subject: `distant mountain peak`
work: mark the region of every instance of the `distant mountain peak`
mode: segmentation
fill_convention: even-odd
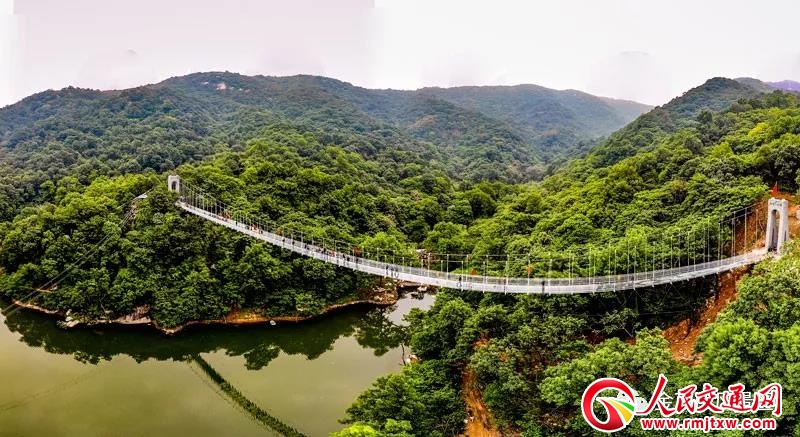
[[[661,107],[669,111],[683,116],[694,117],[703,110],[718,111],[725,109],[741,98],[754,98],[765,91],[747,83],[747,78],[737,80],[721,77],[713,77],[702,84],[687,91]]]
[[[614,133],[603,143],[592,151],[592,160],[597,165],[609,165],[634,154],[639,150],[653,147],[656,138],[696,124],[698,115],[704,111],[718,112],[726,110],[741,99],[754,99],[774,90],[761,81],[751,78],[732,79],[721,77],[714,77],[674,98],[667,103],[639,116],[631,123]]]
[[[765,82],[754,78],[745,77],[741,78],[737,78],[736,81],[749,86],[762,92],[768,93],[776,90],[800,93],[800,82],[789,80],[785,80],[774,82]]]
[[[796,92],[800,92],[800,82],[795,81],[791,80],[783,80],[776,82],[767,82],[769,86],[780,90]]]

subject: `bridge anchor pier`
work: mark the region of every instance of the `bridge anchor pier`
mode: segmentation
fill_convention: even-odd
[[[768,205],[768,211],[767,226],[765,242],[766,250],[769,252],[781,253],[784,245],[789,238],[789,231],[788,227],[789,217],[789,201],[784,199],[770,198]]]

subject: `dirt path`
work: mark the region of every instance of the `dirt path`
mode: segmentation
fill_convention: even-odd
[[[475,373],[467,366],[462,373],[462,394],[466,403],[468,416],[465,434],[466,437],[501,437],[502,434],[493,426],[490,412],[483,402],[482,394],[478,386]],[[484,339],[475,343],[475,349],[485,346],[488,342]]]
[[[462,387],[463,395],[466,403],[468,416],[465,435],[467,437],[500,437],[502,434],[493,427],[491,419],[491,414],[483,403],[482,396],[473,371],[467,369],[463,372]]]

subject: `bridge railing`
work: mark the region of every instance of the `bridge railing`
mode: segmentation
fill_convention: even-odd
[[[361,272],[429,285],[456,289],[508,293],[562,294],[571,293],[588,293],[649,287],[713,274],[752,264],[770,255],[765,250],[758,250],[727,258],[683,266],[643,272],[591,277],[549,278],[523,278],[465,274],[390,263],[340,252],[305,241],[299,241],[286,236],[271,232],[259,224],[241,222],[180,200],[177,205],[190,213],[282,248],[329,263]]]

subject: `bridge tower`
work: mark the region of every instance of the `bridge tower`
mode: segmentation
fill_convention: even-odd
[[[767,251],[781,252],[784,244],[789,238],[789,232],[788,228],[789,218],[789,201],[784,199],[770,198],[768,205],[768,214],[766,236],[766,247]]]
[[[168,189],[173,192],[180,193],[181,189],[181,184],[180,177],[177,175],[169,175],[168,178],[167,182],[168,186]]]

